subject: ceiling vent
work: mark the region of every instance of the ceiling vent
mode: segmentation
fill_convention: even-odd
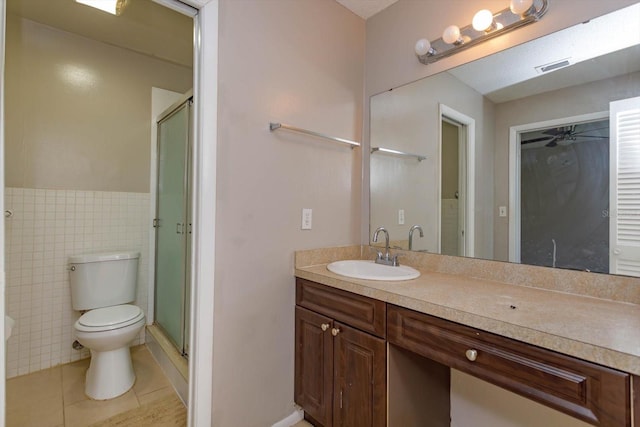
[[[571,63],[570,58],[566,58],[566,59],[559,60],[552,63],[534,67],[539,74],[543,74],[552,71],[569,66]]]

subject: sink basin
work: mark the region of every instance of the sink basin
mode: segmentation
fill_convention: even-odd
[[[332,272],[340,275],[353,278],[369,280],[392,281],[398,281],[414,279],[420,276],[420,272],[412,267],[402,265],[400,266],[389,266],[375,263],[374,261],[362,260],[345,260],[331,263],[327,265],[327,269]]]

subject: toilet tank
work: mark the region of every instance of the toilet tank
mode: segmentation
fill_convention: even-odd
[[[71,291],[72,307],[76,310],[88,310],[133,302],[136,297],[136,289],[139,252],[111,252],[69,256],[69,272]]]

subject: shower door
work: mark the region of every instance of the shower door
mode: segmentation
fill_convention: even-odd
[[[155,323],[162,328],[168,337],[182,354],[186,355],[188,351],[188,302],[190,229],[191,225],[189,205],[190,197],[190,148],[191,98],[158,120],[158,147],[156,215],[154,222],[156,233],[155,284]]]

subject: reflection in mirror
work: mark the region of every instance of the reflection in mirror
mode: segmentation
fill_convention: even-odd
[[[609,273],[609,219],[607,214],[609,207],[609,142],[609,123],[608,119],[575,123],[520,134],[520,227],[521,231],[520,246],[520,262],[528,264]]]
[[[425,156],[421,162],[414,157],[384,155],[376,151],[370,157],[370,228],[384,226],[390,233],[392,247],[422,251],[628,275],[640,275],[640,256],[634,248],[640,245],[640,165],[640,128],[632,110],[640,110],[640,3],[584,23],[372,97],[370,101],[370,145]]]

